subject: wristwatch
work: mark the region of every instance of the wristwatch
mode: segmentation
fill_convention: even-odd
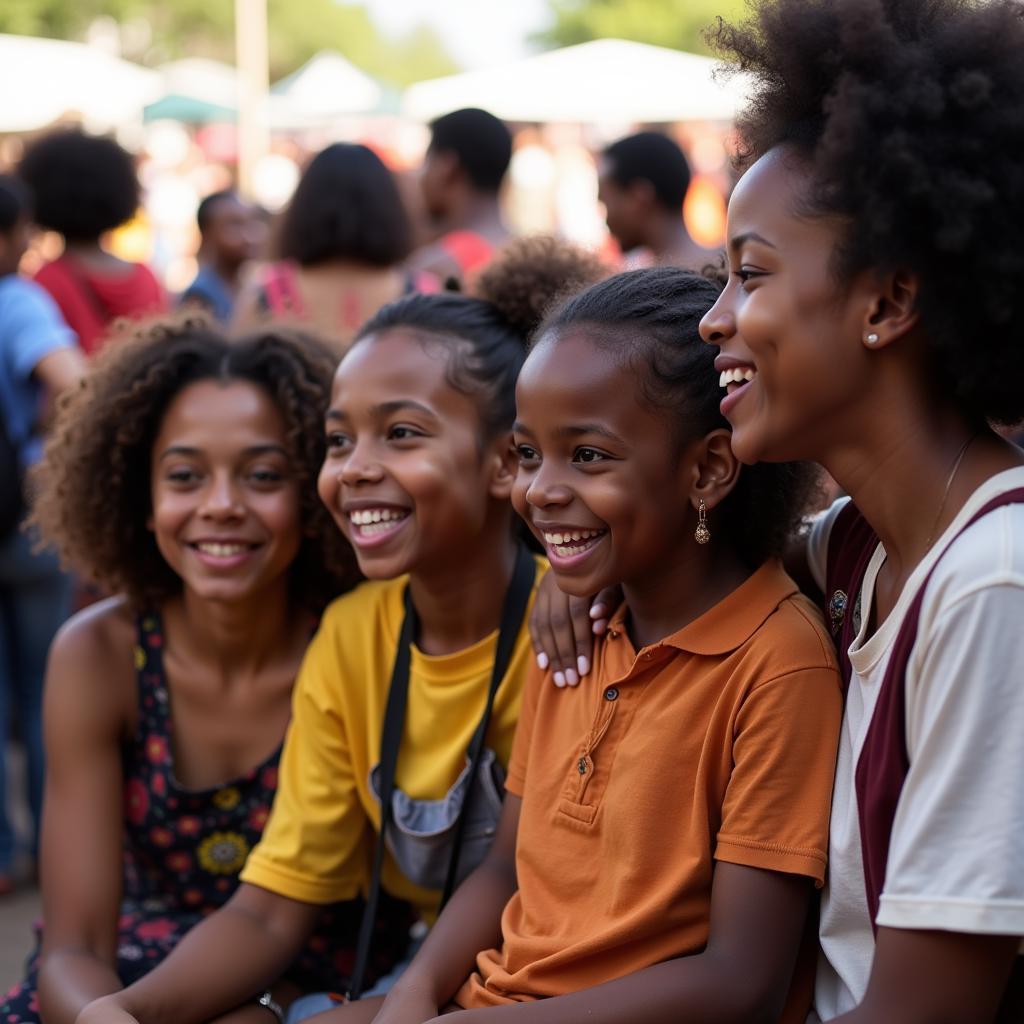
[[[275,1017],[278,1024],[284,1024],[285,1020],[285,1014],[280,1004],[274,999],[270,990],[266,990],[257,998],[257,1003],[271,1012]]]

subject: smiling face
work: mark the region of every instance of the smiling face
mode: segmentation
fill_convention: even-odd
[[[287,446],[284,421],[270,397],[258,386],[245,382],[221,383],[207,379],[187,386],[168,405],[152,450],[151,466],[152,528],[159,550],[170,567],[197,596],[210,600],[233,601],[250,599],[268,587],[281,584],[299,549],[301,534],[299,495]]]
[[[687,481],[691,476],[686,449],[673,440],[671,415],[645,401],[625,357],[608,345],[588,338],[586,325],[569,327],[561,336],[545,335],[533,349],[520,375],[517,390],[517,420],[514,434],[519,466],[512,494],[514,507],[545,547],[560,588],[577,596],[590,596],[609,584],[651,583],[679,565],[677,554],[688,540],[684,526],[689,504]]]
[[[411,328],[392,328],[360,340],[347,354],[336,372],[326,424],[327,455],[318,480],[319,495],[355,549],[362,572],[370,578],[387,579],[406,573],[431,574],[466,562],[494,514],[496,503],[506,504],[509,455],[508,435],[483,443],[480,437],[480,418],[475,398],[456,389],[447,381],[450,342],[425,340]]]
[[[839,287],[832,270],[836,245],[841,241],[843,225],[834,219],[808,217],[797,212],[811,185],[806,168],[796,156],[778,148],[757,161],[738,183],[729,205],[728,232],[729,283],[701,324],[702,338],[722,349],[716,363],[724,393],[721,410],[733,427],[733,450],[744,463],[817,458],[841,431],[845,417],[861,409],[870,389],[871,359],[862,341],[874,297],[867,274]]]

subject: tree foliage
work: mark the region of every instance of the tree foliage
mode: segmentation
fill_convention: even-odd
[[[184,56],[203,56],[232,62],[234,53],[234,4],[229,0],[0,0],[0,32],[64,39],[82,39],[97,19],[109,19],[133,30],[121,32],[126,56],[153,65]],[[383,38],[362,5],[331,0],[267,0],[268,12],[271,77],[276,79],[292,71],[320,50],[336,49],[370,75],[396,86],[457,71],[457,67],[432,29],[421,25],[399,40]]]
[[[720,15],[727,19],[742,15],[746,0],[547,0],[553,19],[551,26],[536,37],[541,44],[559,46],[572,45],[604,37],[620,38],[694,52],[708,52],[702,33]]]

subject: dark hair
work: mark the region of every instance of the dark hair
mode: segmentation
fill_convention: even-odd
[[[239,201],[239,195],[233,190],[221,190],[205,196],[200,202],[197,208],[196,217],[197,225],[201,233],[205,233],[209,227],[214,216],[214,209],[219,202],[226,201]]]
[[[317,341],[297,333],[272,328],[233,341],[201,319],[157,323],[103,350],[82,385],[63,403],[42,460],[33,471],[34,521],[69,565],[109,590],[126,592],[139,606],[159,602],[180,591],[181,582],[164,560],[146,523],[151,511],[151,450],[168,405],[185,387],[202,380],[252,382],[273,400],[283,419],[299,493],[303,541],[289,574],[294,598],[318,612],[328,600],[358,580],[352,553],[317,497],[315,484],[324,453],[322,418],[327,408],[335,360]]]
[[[37,223],[75,241],[95,241],[102,234],[130,220],[139,206],[140,191],[132,156],[112,138],[88,135],[76,129],[62,129],[45,134],[28,147],[18,167],[18,175],[30,186],[34,199],[34,216]]]
[[[833,262],[840,284],[866,268],[910,271],[919,278],[918,310],[928,347],[928,363],[938,385],[969,414],[1011,423],[1024,417],[1024,345],[1024,263],[1019,236],[1024,214],[1024,7],[1008,0],[756,0],[749,22],[736,26],[719,22],[710,40],[754,80],[753,96],[737,124],[745,163],[784,143],[806,159],[813,182],[805,213],[837,215],[848,225]]]
[[[411,250],[411,227],[393,175],[372,150],[361,144],[335,143],[320,151],[307,166],[283,216],[277,238],[279,256],[307,265],[334,259],[349,259],[375,266],[388,267],[402,261]]]
[[[431,139],[429,150],[453,153],[474,187],[481,191],[496,193],[499,189],[509,165],[512,153],[512,136],[506,124],[487,111],[477,108],[464,108],[439,117],[430,123]]]
[[[9,232],[30,210],[29,194],[25,187],[17,178],[7,175],[0,175],[0,232]]]
[[[627,187],[637,180],[649,182],[660,205],[674,212],[678,212],[684,201],[691,179],[690,167],[680,147],[671,138],[656,132],[642,132],[624,138],[608,146],[602,154],[608,162],[610,175],[620,186]]]
[[[605,276],[606,269],[596,257],[575,246],[548,236],[535,236],[508,243],[477,282],[478,298],[451,293],[409,295],[381,308],[359,331],[356,340],[390,329],[404,327],[424,334],[424,344],[441,343],[450,349],[447,380],[455,389],[478,397],[482,438],[487,441],[510,429],[515,419],[515,385],[526,354],[526,343],[546,311],[563,294],[578,290]]]
[[[719,409],[721,394],[714,362],[718,349],[701,341],[697,326],[718,297],[721,285],[699,274],[669,267],[624,272],[600,283],[568,301],[543,322],[536,336],[559,335],[571,327],[585,328],[589,340],[618,351],[636,376],[640,393],[649,404],[666,410],[673,422],[673,438],[684,444],[719,428],[730,429]],[[815,491],[819,471],[809,463],[765,463],[743,467],[736,487],[716,510],[715,517],[746,563],[753,569],[767,558],[781,554]]]

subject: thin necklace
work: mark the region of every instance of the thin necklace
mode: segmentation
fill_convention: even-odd
[[[941,520],[951,488],[962,461],[969,447],[978,434],[972,434],[964,443],[957,456],[947,480],[937,515],[933,523],[926,545],[926,550],[930,549],[935,538],[936,531]]]

